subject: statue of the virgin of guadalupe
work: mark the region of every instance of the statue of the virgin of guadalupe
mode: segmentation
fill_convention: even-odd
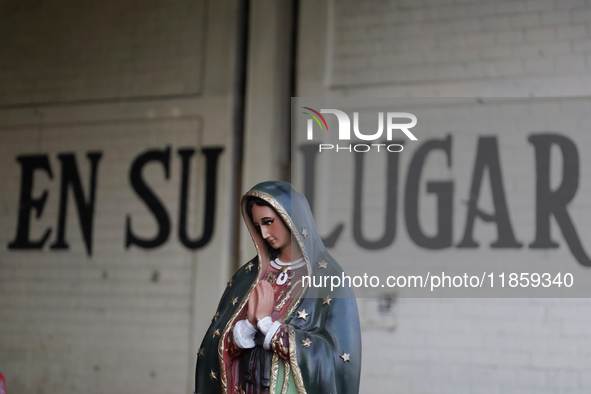
[[[336,275],[342,277],[342,269],[325,248],[319,236],[306,198],[288,183],[271,181],[258,184],[243,196],[241,204],[242,215],[256,247],[257,256],[241,267],[229,282],[197,354],[195,393],[254,394],[265,393],[358,394],[361,362],[361,335],[356,301],[350,287],[329,288],[312,286],[312,278]]]

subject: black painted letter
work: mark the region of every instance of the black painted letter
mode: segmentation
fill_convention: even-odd
[[[43,211],[44,205],[48,196],[48,192],[44,191],[41,197],[33,199],[31,195],[33,187],[33,177],[35,169],[40,169],[45,171],[51,180],[53,176],[47,155],[24,155],[16,157],[21,166],[21,186],[19,202],[17,230],[15,238],[8,246],[9,249],[42,249],[51,232],[51,229],[47,229],[42,237],[36,241],[31,241],[29,238],[30,221],[31,211],[34,210],[36,214],[36,219],[40,217]]]
[[[79,221],[82,232],[85,245],[88,256],[92,255],[92,235],[95,201],[96,179],[98,163],[103,154],[99,152],[90,152],[86,154],[90,162],[91,168],[90,172],[89,191],[88,201],[85,201],[84,194],[74,154],[62,154],[58,155],[62,167],[61,176],[60,201],[57,232],[57,240],[51,245],[51,249],[70,249],[65,237],[68,194],[68,189],[71,185],[78,214]]]
[[[299,147],[304,155],[304,188],[303,192],[307,199],[312,213],[314,213],[315,199],[314,201],[315,191],[315,177],[316,157],[319,150],[317,144],[306,144]],[[323,237],[322,241],[327,248],[333,247],[336,243],[340,235],[344,228],[344,224],[340,223],[336,227],[327,237]]]
[[[558,248],[559,244],[551,240],[550,227],[550,216],[554,216],[572,253],[580,264],[584,266],[591,266],[591,261],[585,252],[580,241],[573,223],[567,211],[567,206],[573,199],[577,191],[579,183],[579,157],[576,145],[569,138],[555,134],[538,134],[528,137],[528,141],[534,145],[536,162],[536,238],[529,248],[536,249]],[[552,145],[556,145],[561,151],[563,160],[562,167],[562,181],[559,187],[553,191],[550,188],[550,157]]]
[[[197,249],[206,245],[213,235],[216,203],[217,171],[218,159],[224,148],[203,148],[202,151],[206,158],[206,184],[205,189],[204,218],[203,234],[200,239],[193,240],[189,239],[187,232],[187,206],[190,172],[190,160],[196,150],[188,148],[186,149],[179,149],[178,153],[181,157],[182,172],[181,179],[180,205],[179,218],[179,238],[183,245],[190,249]]]
[[[463,240],[456,246],[459,248],[474,248],[478,247],[478,243],[473,240],[473,230],[476,216],[486,222],[496,222],[498,238],[491,246],[493,248],[519,248],[523,246],[515,239],[506,202],[499,157],[497,139],[496,137],[479,137],[476,159],[468,203],[468,211],[464,236]],[[486,214],[477,207],[482,180],[487,167],[491,184],[492,196],[494,208],[494,214]]]
[[[427,182],[427,192],[436,194],[438,203],[437,206],[438,215],[437,220],[437,231],[436,235],[432,237],[426,236],[420,227],[419,220],[419,189],[422,170],[427,156],[432,150],[441,150],[446,153],[447,161],[447,166],[451,168],[451,137],[449,134],[446,139],[440,140],[432,140],[428,141],[418,148],[412,159],[408,173],[405,194],[405,207],[404,211],[407,230],[411,239],[419,246],[429,249],[440,249],[452,246],[452,220],[453,198],[453,182]]]
[[[142,248],[155,248],[166,242],[170,233],[170,220],[167,212],[163,204],[146,183],[142,177],[142,171],[144,166],[152,161],[161,162],[164,168],[165,178],[169,180],[170,154],[170,146],[164,150],[150,150],[138,156],[133,163],[130,172],[130,182],[134,190],[143,201],[153,214],[158,223],[158,231],[155,237],[151,239],[139,238],[132,233],[131,226],[131,216],[127,214],[126,221],[126,236],[125,245],[127,249],[132,245],[136,245]]]
[[[374,241],[367,240],[363,237],[361,228],[362,218],[362,209],[363,169],[364,153],[357,153],[355,163],[354,209],[353,218],[353,233],[356,243],[361,247],[365,249],[373,250],[386,248],[394,242],[396,234],[397,209],[398,191],[398,172],[399,154],[395,153],[383,152],[387,157],[386,194],[386,212],[384,216],[385,231],[382,237]],[[392,144],[404,144],[404,141],[392,141]]]

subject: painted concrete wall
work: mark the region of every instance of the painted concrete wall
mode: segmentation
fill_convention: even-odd
[[[215,303],[233,269],[231,259],[234,175],[232,165],[235,62],[238,4],[232,1],[118,2],[3,2],[0,21],[3,40],[0,70],[0,184],[0,365],[9,393],[133,393],[192,392],[197,348],[215,310]],[[187,181],[186,223],[181,230],[181,199],[184,173]],[[93,172],[89,152],[99,155],[94,172],[94,204],[91,198]],[[213,188],[206,185],[209,156],[218,168],[209,167]],[[21,196],[38,202],[37,208],[22,206]],[[205,196],[215,192],[215,207],[205,205]],[[18,237],[19,225],[30,224],[25,236]],[[23,188],[23,180],[30,172],[33,186]],[[211,226],[207,227],[207,212],[212,212]],[[62,228],[65,242],[57,242]],[[79,210],[86,214],[81,225]],[[91,245],[84,239],[87,229]]]
[[[237,204],[233,197],[262,179],[282,177],[285,167],[285,128],[283,100],[289,89],[289,28],[294,16],[288,6],[251,1],[242,190],[235,194],[234,143],[237,5],[236,1],[120,3],[4,1],[0,13],[0,31],[5,38],[0,53],[0,184],[5,185],[0,197],[0,363],[10,393],[191,392],[196,349],[215,309],[215,304],[234,268],[231,256]],[[426,168],[427,179],[453,179],[456,185],[453,245],[461,239],[477,138],[490,134],[499,140],[507,198],[517,236],[526,246],[533,238],[533,150],[525,138],[552,125],[575,141],[581,157],[580,186],[570,211],[587,251],[589,139],[585,121],[562,126],[559,119],[575,114],[583,120],[588,102],[574,99],[589,94],[590,4],[581,0],[491,1],[300,1],[296,63],[296,95],[304,97],[465,97],[456,107],[471,119],[456,126],[465,129],[491,119],[487,98],[524,97],[559,97],[560,106],[535,101],[533,113],[543,114],[544,122],[521,121],[505,100],[498,100],[504,118],[514,117],[510,132],[484,127],[466,135],[465,144],[456,130],[423,129],[422,140],[441,138],[452,131],[454,164],[450,169],[433,161]],[[425,393],[585,393],[591,386],[587,299],[414,299],[399,293],[388,313],[380,313],[377,299],[359,298],[364,344],[362,392]],[[487,260],[561,261],[584,273],[570,251],[557,224],[552,221],[552,234],[561,246],[553,250],[491,251],[495,228],[479,222],[475,234],[481,246],[465,253],[454,246],[435,254],[413,244],[400,223],[397,241],[388,250],[406,262]],[[209,243],[195,250],[184,245],[179,236],[179,207],[182,178],[182,148],[195,149],[190,161],[188,223],[189,239],[198,240],[205,224],[206,149],[223,148],[217,160],[215,226]],[[79,221],[75,194],[68,185],[64,233],[69,249],[52,249],[59,235],[60,200],[64,155],[74,154],[84,202],[90,197],[92,165],[87,152],[102,152],[97,165],[91,255]],[[142,176],[161,202],[170,221],[170,234],[160,246],[150,249],[126,244],[126,221],[129,216],[133,235],[152,239],[161,228],[129,178],[134,162],[151,150],[164,159],[143,166]],[[35,169],[30,197],[37,202],[47,192],[41,214],[30,208],[30,240],[39,240],[48,228],[51,232],[41,249],[9,249],[17,235],[23,168],[17,157],[41,155],[52,170]],[[340,190],[326,177],[325,165],[318,170],[317,206],[329,206],[332,191],[351,196],[351,178],[346,171]],[[316,220],[323,235],[351,210],[347,205],[336,211],[319,209]],[[340,261],[359,251],[347,226],[339,244],[350,248],[331,250]],[[426,196],[421,200],[422,225],[434,226],[434,200]],[[296,142],[292,167],[294,183],[302,188],[302,157]],[[242,232],[239,260],[252,256],[252,248]],[[384,204],[378,178],[365,187],[378,190],[370,204]],[[489,193],[483,191],[482,209],[490,209]],[[485,98],[484,111],[478,109],[476,97]],[[367,236],[379,235],[381,228],[368,228]],[[404,159],[399,172],[406,175],[409,161]],[[560,174],[558,154],[552,174]],[[375,269],[385,274],[387,265]]]
[[[569,208],[586,251],[591,250],[588,238],[589,162],[588,99],[577,99],[589,93],[589,4],[584,1],[336,1],[321,2],[302,1],[298,48],[298,97],[335,97],[349,100],[347,110],[353,111],[356,97],[464,97],[460,100],[421,101],[436,117],[426,116],[416,127],[418,142],[406,140],[398,169],[398,212],[396,240],[383,249],[367,251],[356,243],[352,230],[355,162],[345,152],[318,155],[315,173],[315,216],[321,235],[327,236],[341,223],[345,227],[331,253],[353,274],[390,275],[406,267],[466,267],[470,265],[508,267],[530,262],[576,272],[575,278],[587,278],[589,269],[576,261],[557,223],[552,221],[552,236],[560,245],[555,249],[531,250],[536,227],[534,149],[526,138],[534,133],[555,132],[569,138],[577,146],[580,162],[579,188]],[[358,298],[363,328],[362,392],[417,393],[586,393],[590,387],[591,356],[587,329],[590,302],[586,299],[514,298],[478,299],[405,298],[405,289],[389,290],[381,295],[397,299],[390,309],[381,309],[377,299]],[[496,236],[496,226],[483,222],[476,223],[474,235],[480,246],[467,250],[456,247],[463,238],[478,139],[492,136],[498,143],[505,191],[514,230],[524,246],[516,249],[491,249]],[[427,181],[451,181],[454,185],[452,243],[441,250],[429,250],[414,243],[405,227],[405,196],[411,159],[418,148],[427,141],[440,140],[452,136],[451,167],[442,152],[431,154],[424,167],[419,194],[420,224],[427,234],[434,235],[437,223],[436,198],[425,190]],[[366,157],[362,230],[366,238],[376,240],[384,233],[384,216],[387,205],[385,157],[370,155]],[[296,123],[292,180],[300,187],[305,187],[304,156],[299,147],[311,141],[305,140],[306,120],[295,107]],[[485,180],[478,203],[483,212],[494,212],[489,180]],[[554,149],[551,170],[554,187],[558,187],[563,157]],[[552,97],[556,99],[509,101],[509,97]],[[376,106],[364,109],[373,113],[395,109]],[[326,115],[330,127],[337,127],[336,118]]]

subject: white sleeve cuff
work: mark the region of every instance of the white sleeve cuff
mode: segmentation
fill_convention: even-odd
[[[266,334],[263,345],[264,350],[268,350],[270,349],[271,341],[277,331],[281,326],[281,323],[278,321],[274,321]]]
[[[245,349],[252,348],[255,346],[254,337],[256,333],[257,329],[246,319],[238,321],[235,325],[233,332],[234,340],[239,347]]]
[[[272,317],[268,316],[266,317],[261,319],[257,322],[257,326],[260,331],[265,335],[267,334],[269,330],[273,323]]]

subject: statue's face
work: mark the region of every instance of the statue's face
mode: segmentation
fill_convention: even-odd
[[[252,207],[252,215],[254,224],[257,229],[263,238],[275,249],[281,249],[286,246],[291,242],[291,233],[277,214],[271,207],[254,205]]]

